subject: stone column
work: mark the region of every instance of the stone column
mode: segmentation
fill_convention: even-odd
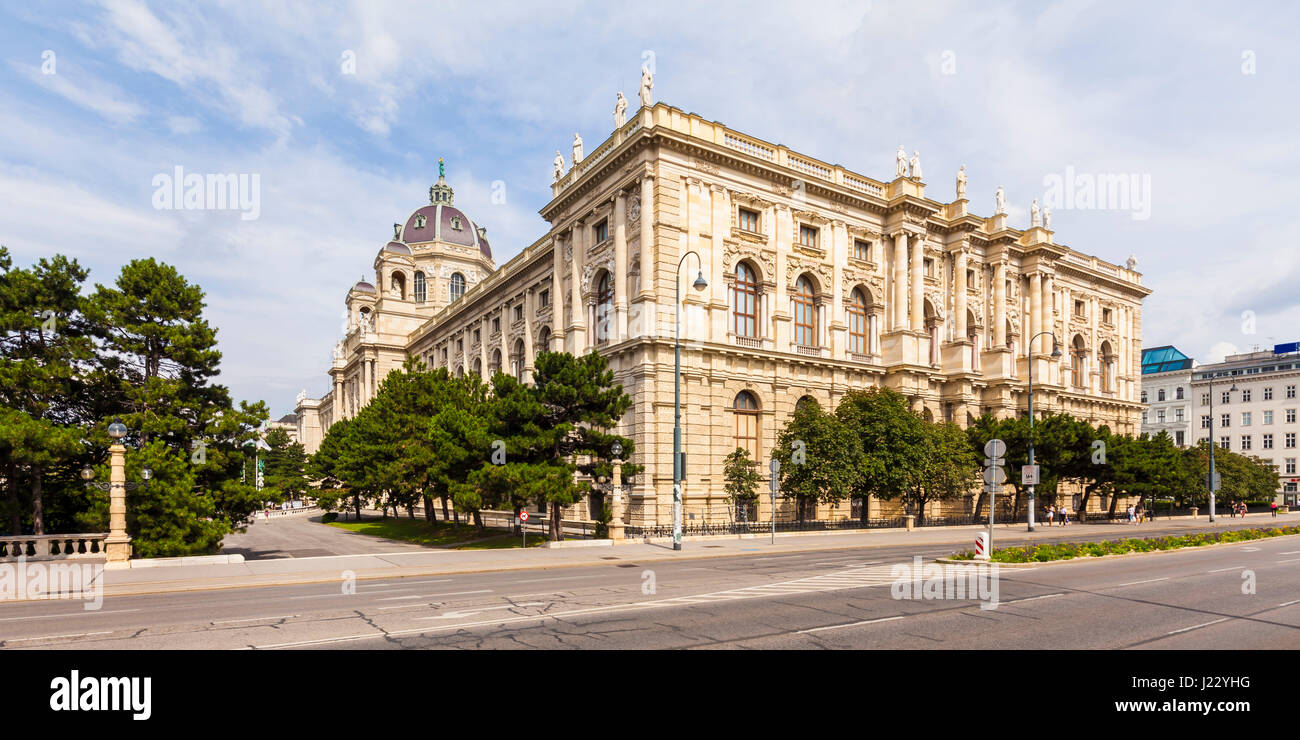
[[[792,249],[791,236],[792,223],[790,210],[787,206],[779,204],[772,209],[773,221],[769,242],[776,251],[776,289],[771,312],[774,328],[773,334],[776,350],[783,352],[790,352],[790,305],[787,290],[786,272],[789,255]]]
[[[912,241],[911,268],[910,272],[911,280],[910,290],[911,296],[911,327],[914,332],[925,332],[924,303],[924,255],[923,238],[917,234]]]
[[[907,232],[901,231],[893,235],[894,243],[892,312],[893,319],[892,326],[894,331],[907,329],[908,312],[907,307]]]
[[[534,352],[532,330],[532,316],[534,308],[534,292],[532,288],[528,288],[525,292],[524,303],[524,354],[521,359],[522,369],[522,382],[528,383],[532,381],[532,377]]]
[[[571,346],[574,354],[579,356],[586,353],[587,347],[585,325],[585,310],[583,302],[581,280],[583,264],[585,257],[585,224],[580,219],[572,225],[572,258],[570,262],[572,283],[570,296],[571,300],[569,320],[573,339]]]
[[[611,519],[609,530],[610,538],[617,541],[624,539],[624,519],[622,495],[622,461],[616,457],[612,462]]]
[[[614,302],[615,320],[612,327],[615,342],[619,342],[627,338],[628,302],[628,261],[626,231],[626,194],[621,189],[613,199],[614,245]]]
[[[110,457],[110,521],[109,534],[105,544],[106,560],[106,568],[126,568],[132,552],[131,539],[127,533],[126,522],[126,503],[125,446],[116,442],[109,447]]]
[[[332,423],[336,423],[343,418],[343,395],[342,380],[339,374],[333,376],[334,383],[333,406],[333,416]]]
[[[647,172],[641,180],[640,213],[640,264],[641,276],[640,295],[653,296],[655,288],[655,259],[653,222],[655,217],[654,188],[654,175]],[[643,324],[648,327],[653,324],[643,319]]]
[[[955,341],[965,341],[968,335],[967,316],[967,293],[968,289],[967,278],[967,255],[964,247],[954,253],[954,285]]]
[[[1042,302],[1042,313],[1041,330],[1054,331],[1054,277],[1050,274],[1044,274],[1043,279]],[[1046,352],[1050,353],[1050,344]]]
[[[999,261],[995,267],[994,274],[994,321],[993,334],[995,347],[1004,347],[1007,341],[1006,324],[1007,317],[1006,308],[1006,261]]]
[[[848,258],[848,235],[846,223],[838,220],[832,222],[829,232],[833,239],[831,247],[828,251],[832,260],[832,297],[830,321],[831,336],[829,344],[832,357],[843,358],[847,357],[847,321],[846,316],[843,272]]]
[[[716,184],[709,184],[711,226],[710,227],[711,241],[710,249],[711,255],[709,266],[705,268],[711,296],[710,305],[710,320],[711,338],[715,341],[725,341],[728,329],[729,313],[728,288],[724,276],[724,238],[730,231],[729,205],[726,188]]]
[[[485,381],[491,378],[491,373],[489,364],[488,343],[490,335],[490,320],[489,316],[484,316],[480,321],[480,370]]]
[[[1033,337],[1042,331],[1042,276],[1040,272],[1035,272],[1030,277],[1030,284],[1029,335],[1030,340],[1028,348],[1028,354],[1031,358],[1035,354],[1042,354],[1041,345],[1034,341]],[[1045,336],[1039,339],[1046,339]]]
[[[563,351],[566,325],[565,320],[563,288],[563,273],[564,269],[563,246],[558,236],[552,240],[553,254],[553,265],[551,294],[552,308],[551,337],[551,346],[547,348],[556,351]],[[484,369],[486,373],[486,359],[484,359]],[[486,346],[485,340],[482,344]]]

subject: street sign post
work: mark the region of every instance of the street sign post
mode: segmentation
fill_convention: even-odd
[[[986,455],[984,477],[990,495],[989,500],[989,525],[986,544],[987,552],[991,554],[993,543],[993,530],[995,519],[994,513],[996,500],[996,493],[1000,490],[1000,486],[1006,479],[1005,471],[1001,467],[1006,450],[1006,445],[1002,440],[994,438],[988,441],[984,447],[984,451]]]
[[[521,534],[521,546],[526,549],[526,528],[525,524],[529,518],[529,513],[526,511],[521,511],[519,515]]]
[[[775,544],[775,528],[776,512],[775,499],[779,486],[778,475],[780,467],[780,463],[776,458],[772,458],[769,465],[770,473],[770,492],[771,514],[771,536],[770,540],[771,544]]]
[[[1021,467],[1022,479],[1022,485],[1038,485],[1040,482],[1040,465],[1025,465]]]

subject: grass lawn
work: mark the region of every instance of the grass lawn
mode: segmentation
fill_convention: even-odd
[[[520,547],[522,537],[503,533],[499,530],[489,529],[482,533],[473,525],[440,522],[430,523],[422,519],[394,518],[364,518],[359,521],[331,521],[327,525],[357,533],[394,540],[411,542],[430,547],[449,547],[453,549],[495,549]],[[546,540],[543,535],[529,533],[528,546],[533,547],[539,545]]]

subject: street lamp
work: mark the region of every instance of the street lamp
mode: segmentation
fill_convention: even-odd
[[[1214,522],[1216,518],[1216,500],[1217,484],[1215,468],[1215,454],[1214,425],[1213,400],[1214,396],[1213,385],[1217,373],[1212,373],[1207,376],[1209,380],[1210,409],[1209,420],[1209,478],[1208,482],[1209,494],[1209,521]],[[1233,382],[1228,391],[1229,395],[1238,389]]]
[[[622,479],[622,462],[623,446],[618,441],[611,445],[612,463],[611,496],[612,496],[611,511],[612,516],[609,531],[611,539],[618,540],[623,539],[623,517],[621,497]]]
[[[681,257],[675,271],[676,292],[675,335],[674,395],[673,468],[674,472],[673,495],[673,550],[681,551],[681,522],[682,506],[681,481],[684,473],[681,457],[681,419],[680,386],[681,373],[680,364],[681,349],[680,336],[681,307],[680,286],[680,270],[685,261],[693,253],[701,264],[693,288],[698,291],[704,290],[708,284],[702,273],[702,259],[693,249]]]
[[[1043,335],[1050,335],[1053,340],[1051,358],[1058,358],[1062,356],[1056,336],[1052,331],[1044,331],[1032,336],[1029,341],[1028,396],[1029,436],[1028,463],[1031,467],[1035,465],[1035,455],[1033,430],[1034,424],[1033,397],[1033,356],[1032,347],[1034,339]],[[1028,496],[1028,531],[1035,532],[1035,495],[1036,485],[1030,485]]]
[[[86,487],[91,487],[106,491],[112,490],[113,482],[97,482],[93,481],[95,474],[94,469],[87,465],[81,470],[80,474],[85,483]],[[152,471],[150,467],[144,467],[141,471],[141,475],[144,480],[143,482],[125,482],[122,484],[125,490],[130,491],[143,486],[147,486],[152,477]]]

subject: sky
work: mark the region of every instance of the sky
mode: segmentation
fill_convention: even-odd
[[[341,334],[344,296],[400,222],[427,200],[442,156],[459,207],[486,230],[499,265],[547,232],[538,212],[549,200],[553,153],[569,157],[575,130],[591,152],[609,135],[617,91],[635,107],[642,63],[654,67],[654,99],[882,181],[892,179],[898,144],[920,152],[929,198],[952,200],[955,171],[965,164],[972,212],[991,215],[996,187],[1005,187],[1012,225],[1028,227],[1031,200],[1049,204],[1057,242],[1121,265],[1132,254],[1151,294],[1143,306],[1143,346],[1175,345],[1200,363],[1300,338],[1300,209],[1290,206],[1300,194],[1298,6],[1292,3],[962,2],[741,3],[501,2],[250,2],[154,3],[126,0],[88,3],[23,2],[0,9],[0,238],[22,266],[61,252],[91,269],[90,283],[110,284],[127,261],[151,256],[173,265],[206,291],[206,317],[218,330],[223,382],[237,399],[266,400],[274,419],[291,411],[300,388],[317,397],[327,391],[331,350]],[[178,167],[182,174],[243,176],[247,207],[167,198]],[[1085,197],[1099,177],[1131,186]]]

